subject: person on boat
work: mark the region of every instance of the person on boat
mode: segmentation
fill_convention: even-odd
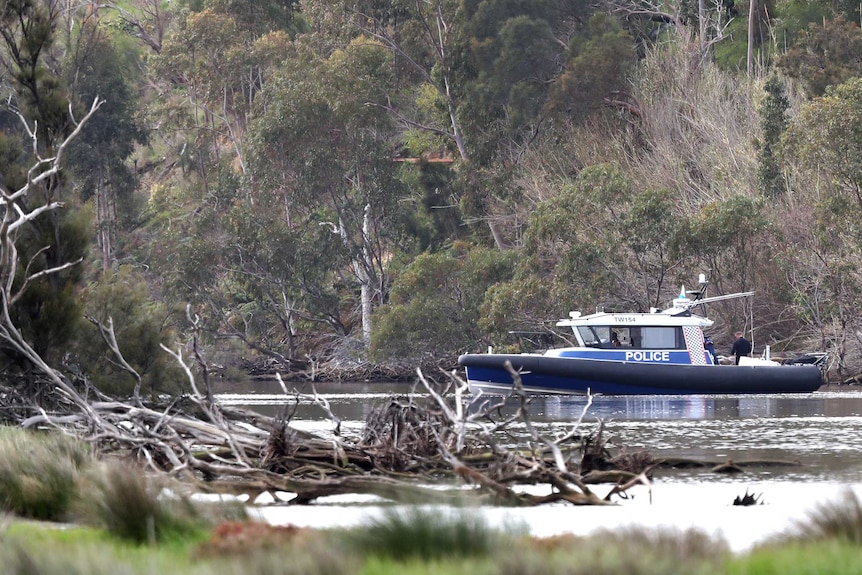
[[[752,350],[752,344],[744,337],[742,332],[738,331],[734,334],[736,338],[732,346],[731,353],[736,359],[735,363],[738,365],[742,356],[746,356],[750,354]]]
[[[716,350],[712,341],[710,337],[704,337],[704,346],[705,350],[709,353],[712,359],[712,363],[715,365],[719,365],[718,356]]]
[[[616,332],[612,332],[612,344],[616,347],[621,347],[621,342],[617,333]]]

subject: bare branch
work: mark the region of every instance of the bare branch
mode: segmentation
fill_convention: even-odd
[[[107,326],[104,325],[95,318],[87,314],[86,319],[95,325],[98,329],[103,339],[117,360],[113,362],[131,374],[135,380],[132,400],[135,405],[141,406],[140,393],[142,379],[140,375],[125,359],[119,347],[114,330],[113,318],[109,316]]]
[[[161,52],[167,17],[161,11],[161,0],[147,0],[134,3],[141,11],[141,17],[116,3],[106,3],[95,5],[97,9],[105,8],[116,11],[130,30],[131,35],[138,38],[153,50],[157,54]]]

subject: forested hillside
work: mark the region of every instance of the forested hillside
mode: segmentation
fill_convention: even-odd
[[[0,367],[3,387],[33,388],[49,372],[115,393],[173,391],[185,384],[177,362],[160,347],[196,346],[202,364],[231,377],[255,367],[329,377],[410,372],[421,364],[450,367],[459,352],[521,347],[511,330],[553,340],[554,321],[574,309],[644,310],[663,306],[704,272],[712,295],[755,289],[755,297],[711,304],[712,340],[727,354],[734,330],[751,333],[756,350],[829,351],[832,379],[842,381],[862,371],[862,49],[859,0],[668,0],[655,4],[638,0],[140,0],[98,3],[48,0],[2,0],[0,30],[0,180],[4,217],[0,232]]]

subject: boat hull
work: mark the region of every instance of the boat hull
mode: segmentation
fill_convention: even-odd
[[[523,387],[527,392],[542,394],[579,394],[640,395],[808,393],[815,391],[823,384],[820,368],[812,365],[749,365],[727,366],[664,364],[566,358],[524,354],[464,354],[459,359],[459,364],[466,368],[467,380],[471,390],[508,395],[513,385],[513,378],[504,365],[507,360],[520,375]]]

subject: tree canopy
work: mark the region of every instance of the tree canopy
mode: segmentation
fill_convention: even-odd
[[[839,351],[841,373],[862,368],[856,264],[862,243],[860,34],[855,3],[779,0],[750,5],[667,2],[661,9],[623,0],[589,3],[578,0],[403,0],[344,2],[185,0],[169,4],[138,0],[63,9],[49,1],[5,2],[0,13],[0,90],[6,105],[0,114],[0,186],[9,197],[26,188],[25,212],[45,206],[14,234],[9,289],[22,292],[7,304],[10,318],[37,353],[83,380],[170,389],[171,371],[156,359],[162,343],[193,340],[209,345],[220,366],[271,362],[288,372],[323,364],[450,362],[458,352],[512,344],[510,331],[553,334],[553,320],[573,309],[602,305],[630,309],[658,307],[703,272],[719,292],[757,289],[758,339],[779,347]],[[98,344],[110,322],[139,378],[123,379]],[[29,354],[0,341],[5,380],[27,379]],[[725,304],[716,307],[715,342],[728,341],[743,311]],[[101,104],[74,139],[66,142],[96,99]],[[63,170],[50,163],[63,144]]]

